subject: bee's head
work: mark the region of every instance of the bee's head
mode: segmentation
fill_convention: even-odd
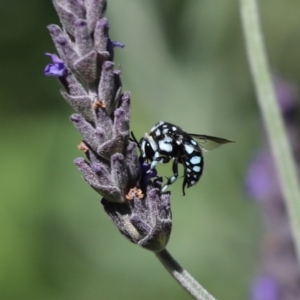
[[[145,136],[140,140],[140,144],[142,153],[142,157],[151,161],[153,160],[154,155],[158,148],[156,143],[152,137],[147,134],[145,134]]]

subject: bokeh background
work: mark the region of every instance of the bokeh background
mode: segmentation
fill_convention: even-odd
[[[168,248],[175,258],[217,298],[234,300],[249,299],[251,282],[260,270],[260,251],[261,223],[258,206],[245,192],[245,176],[250,161],[261,140],[261,122],[247,63],[237,1],[154,0],[150,1],[129,0],[125,1],[108,0],[108,14],[111,26],[110,37],[127,45],[124,49],[116,49],[115,64],[121,64],[124,89],[132,92],[132,117],[131,128],[139,138],[160,120],[172,122],[193,133],[201,133],[228,138],[237,142],[205,154],[205,170],[199,185],[187,190],[187,196],[182,196],[180,179],[172,188],[173,229]],[[0,299],[86,300],[107,299],[190,299],[165,270],[153,254],[131,244],[121,236],[102,209],[99,196],[85,184],[72,161],[83,154],[76,149],[81,137],[68,119],[72,111],[59,94],[60,87],[56,79],[43,77],[43,69],[49,60],[43,53],[56,52],[45,26],[59,22],[50,0],[11,1],[1,1],[0,67],[0,128],[1,144],[0,169]],[[271,63],[275,74],[296,85],[300,82],[300,1],[261,0],[260,5],[263,27]],[[157,168],[161,175],[170,175],[171,165]]]

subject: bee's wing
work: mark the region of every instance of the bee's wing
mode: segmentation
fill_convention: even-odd
[[[196,139],[201,150],[206,151],[212,150],[224,144],[234,142],[223,138],[221,138],[212,136],[197,134],[193,134],[189,133],[189,135]]]

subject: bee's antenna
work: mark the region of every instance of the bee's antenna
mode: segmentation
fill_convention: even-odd
[[[135,143],[136,143],[136,144],[140,151],[141,149],[141,148],[140,144],[137,140],[132,130],[131,133],[131,137],[130,135],[129,140]]]

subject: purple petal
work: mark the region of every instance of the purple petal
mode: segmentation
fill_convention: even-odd
[[[126,46],[122,43],[117,41],[112,41],[109,37],[107,44],[107,51],[110,51],[114,49],[116,47],[123,48]]]
[[[66,75],[67,73],[67,71],[64,63],[56,54],[46,53],[46,55],[50,57],[52,61],[53,62],[49,64],[45,67],[44,74],[47,76],[61,77]]]
[[[116,47],[123,48],[126,46],[122,43],[117,41],[112,41],[109,37],[109,32],[110,26],[108,22],[106,23],[107,35],[108,38],[106,47],[109,52],[113,50]]]
[[[153,178],[157,176],[157,172],[156,169],[152,169],[148,174],[148,172],[150,168],[150,165],[142,161],[141,157],[140,159],[140,163],[142,172],[142,184],[147,184],[151,178]]]
[[[297,88],[292,84],[279,78],[277,78],[275,82],[276,84],[276,90],[278,97],[279,103],[284,114],[296,108],[298,103],[297,102]]]
[[[279,300],[280,298],[280,293],[278,284],[275,279],[269,276],[262,276],[257,278],[252,287],[252,295],[251,300]]]
[[[276,173],[272,159],[271,154],[265,152],[261,152],[256,155],[250,164],[246,176],[245,184],[246,186],[246,192],[252,197],[257,200],[265,200],[273,195],[278,195],[280,192],[277,178]]]

